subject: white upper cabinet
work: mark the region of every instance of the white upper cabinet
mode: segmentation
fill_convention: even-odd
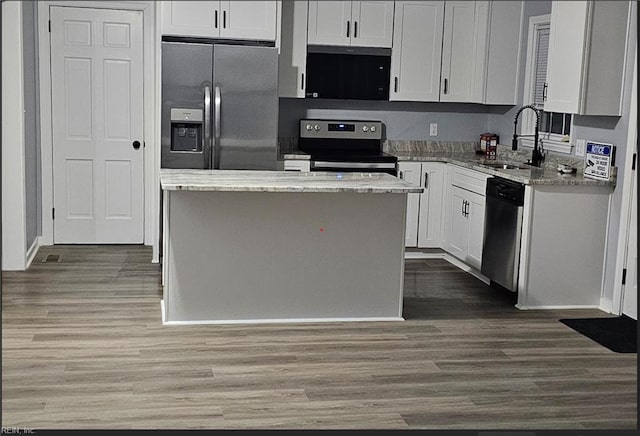
[[[439,93],[444,5],[443,1],[396,1],[395,17],[391,66],[390,100],[413,101],[439,101]]]
[[[522,1],[479,1],[396,1],[391,69],[390,100],[437,102],[467,102],[491,104],[515,104],[517,95],[522,14]]]
[[[305,98],[306,55],[307,51],[307,24],[308,4],[307,0],[283,0],[282,4],[279,67],[279,97]]]
[[[260,40],[276,40],[276,0],[273,1],[162,1],[161,5],[162,35],[169,35],[214,38],[247,39]]]
[[[392,43],[394,1],[321,1],[313,0],[309,2],[308,23],[308,44],[323,45],[376,47],[385,47],[390,48]]]
[[[544,111],[569,113],[585,115],[621,115],[621,107],[630,3],[626,1],[615,2],[603,1],[553,1],[552,6],[548,64],[547,71],[547,96],[544,106]]]
[[[483,103],[487,104],[508,105],[517,105],[517,94],[519,83],[518,79],[520,62],[520,44],[522,36],[522,18],[524,1],[491,1],[489,7],[489,21],[487,54]]]
[[[376,47],[382,47],[391,48],[392,44],[394,13],[394,1],[352,1],[353,34],[351,40],[351,46]]]
[[[486,45],[488,9],[488,1],[446,1],[445,4],[440,101],[447,102],[482,102],[482,91],[486,61]]]

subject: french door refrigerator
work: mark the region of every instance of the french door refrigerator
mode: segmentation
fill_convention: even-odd
[[[167,168],[275,170],[277,159],[278,100],[277,87],[278,57],[276,47],[245,45],[230,45],[214,43],[162,41],[162,52],[161,168]]]

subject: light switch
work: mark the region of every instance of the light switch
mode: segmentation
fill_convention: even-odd
[[[582,139],[577,139],[575,143],[575,155],[583,157],[585,154],[586,140]]]
[[[438,134],[438,127],[437,123],[431,123],[430,126],[430,136],[437,136]]]

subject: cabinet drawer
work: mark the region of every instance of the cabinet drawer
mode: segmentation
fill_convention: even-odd
[[[491,176],[476,171],[451,165],[450,167],[451,175],[451,184],[467,190],[485,196],[486,180]]]

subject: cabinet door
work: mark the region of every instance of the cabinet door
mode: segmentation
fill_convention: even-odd
[[[308,31],[308,44],[338,45],[349,46],[352,32],[351,13],[351,1],[325,1],[311,0],[309,4]]]
[[[391,48],[392,43],[394,12],[394,1],[353,1],[351,14],[353,22],[353,31],[351,35],[351,46],[382,47]]]
[[[468,244],[468,251],[465,262],[474,268],[480,270],[481,266],[484,228],[485,202],[485,197],[478,194],[469,192],[467,195],[467,200],[469,204],[467,208],[468,212],[469,235]]]
[[[551,9],[551,18],[548,61],[547,68],[547,98],[544,104],[545,111],[572,113],[578,113],[579,107],[580,94],[582,87],[582,78],[583,60],[585,48],[585,27],[587,18],[588,6],[586,1],[553,1]]]
[[[409,193],[407,201],[406,227],[405,242],[405,247],[418,247],[418,229],[421,194],[417,193]],[[400,178],[410,183],[420,186],[421,182],[421,171],[422,165],[418,162],[399,162],[398,167]]]
[[[524,5],[523,1],[492,1],[490,11],[489,36],[485,84],[485,104],[510,105],[517,104],[517,96],[521,32],[522,32],[521,19]]]
[[[467,199],[469,192],[456,186],[452,186],[450,192],[450,204],[449,219],[451,220],[449,224],[449,233],[447,251],[462,260],[465,260],[469,249],[469,221],[466,215],[468,210]]]
[[[300,98],[305,98],[305,84],[307,41],[307,24],[308,4],[307,0],[283,0],[282,5],[281,34],[280,45],[279,68],[279,97]]]
[[[441,247],[442,241],[442,230],[441,232],[444,177],[444,164],[440,163],[422,163],[421,183],[425,189],[420,196],[420,202],[418,232],[418,247],[433,248],[437,248]]]
[[[476,47],[474,34],[475,24],[475,14],[476,2],[462,1],[445,1],[444,23],[440,101],[447,102],[472,102],[473,83],[476,57],[475,53]]]
[[[161,1],[162,31],[163,35],[191,36],[198,37],[219,37],[220,33],[219,29],[220,23],[219,11],[220,1]]]
[[[441,63],[444,3],[440,1],[396,1],[395,12],[391,66],[390,100],[403,101],[422,101],[427,102],[439,100],[440,69]]]
[[[220,30],[220,36],[224,38],[253,39],[256,40],[275,40],[276,34],[276,0],[272,1],[221,1],[222,24]]]

